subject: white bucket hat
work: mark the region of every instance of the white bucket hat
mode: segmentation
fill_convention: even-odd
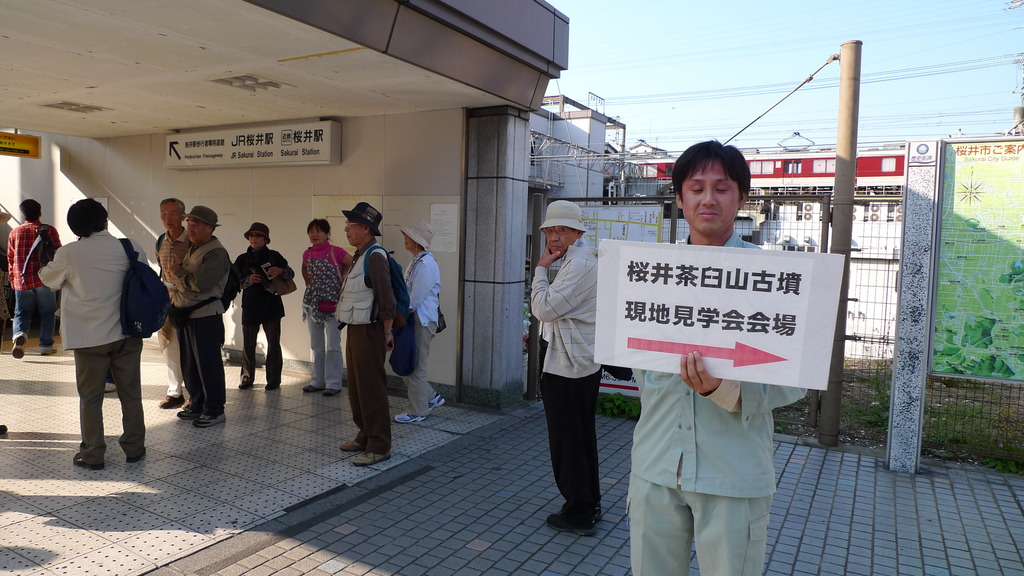
[[[579,206],[569,201],[560,200],[551,203],[547,208],[546,217],[540,228],[542,229],[562,226],[585,232],[586,228],[582,221],[582,212]]]
[[[420,220],[416,225],[412,226],[407,225],[399,227],[402,232],[425,250],[429,250],[429,246],[433,237],[433,233],[431,227],[426,221]]]

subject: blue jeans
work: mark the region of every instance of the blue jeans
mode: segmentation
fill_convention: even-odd
[[[40,318],[40,335],[39,340],[41,348],[50,348],[54,344],[56,301],[54,292],[46,286],[42,286],[29,290],[15,290],[16,303],[13,330],[14,335],[21,333],[28,335],[31,325],[31,320],[34,313],[38,311]]]

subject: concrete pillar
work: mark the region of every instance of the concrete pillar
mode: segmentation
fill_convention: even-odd
[[[487,407],[502,408],[522,401],[525,381],[523,335],[524,301],[527,278],[525,267],[528,222],[529,113],[509,106],[469,110],[467,121],[465,232],[461,368],[459,401]]]

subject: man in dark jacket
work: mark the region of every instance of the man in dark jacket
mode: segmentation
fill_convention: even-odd
[[[255,221],[244,235],[251,246],[236,259],[233,265],[236,276],[242,279],[242,311],[243,357],[239,389],[252,389],[255,377],[257,336],[262,325],[267,341],[266,364],[267,392],[280,388],[282,371],[281,320],[285,313],[280,291],[277,287],[283,286],[280,280],[291,280],[294,276],[294,272],[280,253],[266,247],[270,243],[269,226]]]

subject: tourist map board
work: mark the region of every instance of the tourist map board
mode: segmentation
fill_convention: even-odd
[[[1024,141],[944,142],[940,180],[940,213],[931,366],[934,373],[991,379],[1024,380]]]

